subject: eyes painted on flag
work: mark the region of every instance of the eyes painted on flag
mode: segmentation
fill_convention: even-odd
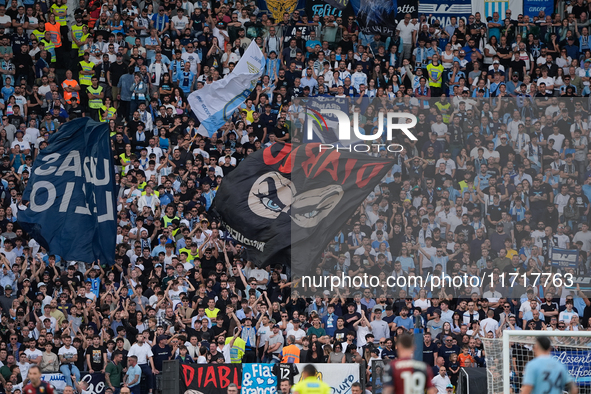
[[[277,172],[270,172],[261,176],[256,180],[251,188],[248,199],[248,204],[253,213],[265,218],[272,219],[276,219],[281,212],[288,212],[293,201],[293,197],[296,193],[295,187],[291,181]]]
[[[301,227],[308,228],[316,226],[320,221],[328,216],[338,204],[341,200],[344,194],[343,189],[341,185],[327,185],[327,186],[307,191],[296,196],[291,208],[291,216],[294,222]]]
[[[298,194],[294,184],[278,172],[270,172],[261,176],[256,180],[249,193],[248,204],[253,213],[265,218],[272,219],[277,219],[282,212],[290,215],[295,224],[304,228],[314,227],[323,219],[329,215],[342,199],[344,192],[341,185],[329,185],[311,190]]]
[[[268,194],[264,194],[260,192],[255,195],[258,197],[265,208],[275,212],[281,212],[285,208],[285,204],[278,198],[277,193],[274,182],[273,178],[267,178],[263,181],[267,184],[263,186],[263,190],[265,186],[268,190]]]

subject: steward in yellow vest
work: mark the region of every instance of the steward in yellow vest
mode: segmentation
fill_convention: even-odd
[[[103,101],[104,95],[103,87],[98,84],[98,77],[93,76],[91,80],[92,84],[91,86],[87,87],[88,101],[88,106],[90,110],[90,117],[96,121],[99,121],[99,111],[103,105]]]

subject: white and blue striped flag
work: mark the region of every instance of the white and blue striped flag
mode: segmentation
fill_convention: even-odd
[[[231,73],[222,79],[206,85],[202,88],[191,93],[188,98],[191,108],[201,123],[198,133],[205,132],[210,137],[229,120],[236,109],[249,97],[263,73],[266,59],[254,39]]]
[[[481,19],[484,23],[488,17],[493,17],[494,12],[499,12],[501,22],[505,17],[505,13],[509,8],[512,12],[512,16],[515,17],[518,15],[523,13],[523,1],[519,0],[472,0],[472,13],[480,12],[482,17]]]

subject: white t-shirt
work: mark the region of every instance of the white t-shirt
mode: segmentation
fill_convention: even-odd
[[[227,30],[221,30],[216,27],[214,27],[212,32],[214,37],[215,37],[219,40],[218,41],[220,48],[224,48],[226,43],[226,40],[223,34],[221,33],[224,33],[227,37],[228,35],[228,34]]]
[[[552,138],[555,142],[554,143],[553,149],[559,152],[562,148],[562,147],[565,137],[564,135],[560,133],[556,135],[554,133],[549,136],[548,137],[547,139],[549,142]]]
[[[415,307],[419,307],[423,310],[427,310],[431,305],[431,304],[430,300],[426,299],[424,300],[418,299],[414,301],[414,305]]]
[[[180,295],[182,291],[181,289],[175,291],[172,289],[171,288],[168,292],[169,298],[174,301],[175,300],[180,300],[179,294]]]
[[[152,357],[153,355],[150,345],[145,343],[141,346],[135,342],[131,347],[128,353],[128,357],[132,356],[136,356],[138,359],[138,365],[147,364],[148,362],[148,357]]]
[[[436,168],[439,168],[439,166],[442,162],[443,163],[446,165],[446,171],[445,169],[446,174],[450,175],[451,176],[452,175],[452,171],[456,169],[456,165],[454,161],[451,158],[447,160],[443,158],[440,158],[436,163]]]
[[[365,346],[367,343],[365,336],[370,333],[370,327],[364,327],[358,324],[357,329],[357,344],[358,348]]]
[[[146,179],[149,180],[151,179],[152,175],[153,175],[157,177],[158,173],[156,170],[145,170]]]
[[[257,332],[257,336],[261,337],[260,338],[260,346],[262,347],[268,341],[270,336],[272,333],[270,326],[266,327],[266,326],[261,325],[259,330]]]
[[[481,335],[485,337],[488,332],[492,331],[494,336],[496,337],[496,331],[499,327],[499,323],[493,318],[487,318],[479,322],[481,323],[480,324],[481,330]]]
[[[448,130],[448,128],[446,124],[442,122],[441,124],[436,123],[432,124],[431,129],[432,132],[437,134],[437,139],[439,140],[443,140]]]
[[[210,328],[212,327],[210,319],[205,316],[202,317],[202,318],[198,316],[194,316],[191,321],[191,327],[194,328],[195,321],[199,320],[203,323],[201,324],[207,324],[209,329]]]
[[[587,77],[587,73],[585,69],[583,68],[579,68],[578,72],[578,76],[582,78]],[[590,82],[587,80],[588,81],[583,81],[584,86],[589,86]],[[4,23],[1,21],[0,19],[0,23]]]
[[[491,153],[488,149],[485,149],[483,155],[484,158],[488,160],[490,157],[499,159],[500,158],[500,154],[498,151],[494,151],[494,149]]]
[[[59,356],[63,356],[65,359],[69,359],[75,357],[77,354],[77,350],[74,346],[70,346],[69,349],[64,346],[63,346],[59,349],[58,354]]]
[[[48,85],[41,85],[38,90],[39,95],[45,96],[46,94],[47,93],[51,91],[51,87]],[[1,20],[0,23],[2,23]]]
[[[96,301],[96,294],[91,291],[92,292],[89,292],[85,293],[85,297],[88,299],[93,300],[91,301]]]
[[[532,311],[530,302],[523,302],[519,310],[520,313],[521,311],[524,315],[527,313]],[[540,310],[540,306],[538,305],[536,309]]]
[[[549,77],[543,78],[543,77],[538,79],[537,83],[539,87],[540,82],[541,83],[545,83],[546,87],[553,85],[554,85],[555,81],[553,77],[547,76]],[[546,93],[551,94],[553,93],[553,89],[546,89]]]
[[[16,104],[19,105],[21,114],[24,114],[24,110],[26,104],[27,106],[27,100],[24,96],[20,95],[14,95]]]
[[[42,358],[42,353],[39,349],[31,350],[28,347],[25,351],[25,353],[29,359],[36,359],[36,358],[41,356]]]
[[[27,141],[23,138],[23,140],[19,142],[16,138],[12,143],[11,146],[12,150],[13,149],[18,145],[20,148],[21,153],[25,150],[29,149],[31,148],[29,142]]]
[[[17,255],[16,256],[16,252],[13,250],[9,251],[11,252],[5,250],[3,246],[1,249],[0,247],[0,253],[3,253],[8,261],[10,262],[10,265],[11,267],[15,264]]]
[[[35,17],[31,16],[27,16],[29,22],[29,26],[32,25],[38,24],[38,19]],[[27,36],[31,36],[29,35],[36,29],[26,29],[26,32]]]
[[[19,363],[15,364],[19,367],[21,377],[23,381],[26,381],[27,375],[28,375],[28,371],[32,365],[28,363],[24,363],[24,364],[19,362]]]
[[[557,247],[565,249],[567,246],[567,244],[570,240],[568,236],[564,234],[555,234],[554,236],[556,240],[557,238],[558,243]]]
[[[400,36],[404,44],[405,43],[411,43],[412,41],[412,32],[416,30],[418,30],[418,25],[419,24],[415,25],[409,22],[407,26],[404,20],[399,22],[396,28],[396,30],[400,31]]]
[[[26,129],[24,138],[22,139],[28,141],[30,145],[32,145],[36,144],[37,139],[40,138],[40,133],[39,129],[30,127]]]
[[[564,321],[566,324],[570,324],[570,322],[573,316],[577,315],[578,317],[578,313],[573,310],[571,311],[563,310],[565,311],[560,312],[558,320],[560,321]]]
[[[148,156],[153,153],[156,157],[155,161],[158,164],[160,160],[160,157],[162,157],[163,153],[162,149],[158,147],[153,147],[148,146],[147,148]]]
[[[306,335],[305,331],[300,328],[296,331],[292,329],[288,331],[287,332],[287,337],[291,335],[293,335],[294,336],[296,341],[300,340]],[[296,345],[300,350],[304,347],[301,345],[296,343]]]
[[[12,19],[7,15],[3,15],[5,16],[0,17],[0,24],[4,25],[4,24],[8,23],[12,23]],[[11,33],[12,31],[12,29],[8,28],[5,29],[5,34]]]
[[[227,364],[231,363],[231,356],[230,352],[232,347],[228,345],[224,345],[224,347],[221,353],[224,356],[224,360]]]
[[[53,317],[51,316],[47,317],[44,315],[43,314],[40,318],[40,319],[42,323],[46,320],[44,319],[49,319],[51,323],[51,328],[54,332],[57,328],[57,320]]]
[[[198,55],[194,52],[193,53],[185,52],[184,52],[181,57],[185,62],[189,62],[191,64],[190,71],[194,73],[196,76],[197,72],[197,66],[200,62]]]
[[[269,275],[267,271],[266,271],[262,269],[256,268],[252,270],[251,269],[250,276],[256,278],[257,281],[261,281],[265,279],[268,279]],[[261,285],[257,287],[262,290],[266,289],[266,285]]]
[[[218,163],[219,166],[223,166],[225,163],[225,156],[223,156],[219,158]],[[236,158],[232,157],[231,157],[230,161],[230,165],[235,166],[237,163]]]
[[[183,31],[188,24],[189,24],[189,20],[185,15],[181,18],[177,17],[179,16],[175,16],[171,18],[171,19],[174,29],[181,31],[181,33],[185,33]]]
[[[588,230],[585,234],[583,231],[580,231],[576,233],[574,239],[573,237],[573,242],[583,241],[583,250],[587,251],[591,250],[591,232],[589,231]]]

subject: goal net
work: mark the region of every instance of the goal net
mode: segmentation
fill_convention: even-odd
[[[504,331],[502,337],[494,339],[488,338],[482,338],[485,353],[488,387],[488,394],[520,394],[524,370],[527,363],[534,358],[533,346],[538,336],[545,336],[549,338],[552,344],[552,355],[567,366],[568,370],[579,388],[579,393],[591,393],[591,331],[523,331]]]

